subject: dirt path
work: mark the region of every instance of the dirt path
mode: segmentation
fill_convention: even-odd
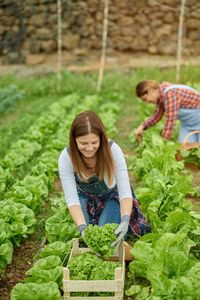
[[[151,55],[140,53],[126,52],[122,53],[117,51],[111,51],[107,50],[106,56],[105,67],[106,70],[111,70],[135,69],[147,67],[164,68],[172,68],[176,67],[176,56],[171,56]],[[1,75],[14,74],[21,77],[26,76],[49,75],[47,74],[55,73],[57,64],[57,53],[51,54],[41,54],[29,55],[26,65],[3,65],[0,58]],[[91,50],[87,50],[85,51],[77,51],[76,53],[72,52],[63,51],[62,56],[62,65],[63,69],[73,72],[79,72],[83,73],[90,72],[98,72],[100,63],[101,54],[99,51]],[[200,65],[200,57],[183,57],[182,62],[182,66]]]
[[[22,281],[25,275],[25,272],[32,267],[33,263],[33,258],[37,252],[40,247],[41,242],[38,238],[37,232],[33,235],[29,237],[29,239],[24,240],[22,244],[17,248],[16,246],[13,255],[13,259],[11,264],[7,266],[3,277],[0,282],[0,300],[9,300],[10,298],[10,293],[12,289],[17,283]]]
[[[13,259],[11,264],[7,266],[3,276],[0,281],[0,300],[9,300],[11,291],[16,284],[22,281],[25,277],[25,273],[33,266],[34,262],[34,258],[38,252],[41,248],[45,240],[45,236],[43,228],[44,224],[44,220],[48,218],[51,213],[50,207],[47,202],[41,210],[37,217],[37,225],[34,233],[27,238],[23,240],[23,241],[19,247],[14,247]]]

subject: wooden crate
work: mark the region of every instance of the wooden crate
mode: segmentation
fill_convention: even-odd
[[[63,278],[63,285],[62,287],[64,292],[63,296],[64,300],[123,300],[124,283],[125,271],[125,248],[123,242],[119,245],[119,249],[116,254],[109,259],[111,261],[117,261],[121,263],[123,267],[115,268],[115,280],[70,280],[70,272],[68,268],[69,267],[63,268],[64,277]],[[83,296],[79,297],[70,295],[71,292],[114,292],[114,296]],[[71,257],[84,252],[88,252],[92,251],[88,248],[79,248],[79,239],[73,239],[73,245],[69,261]]]

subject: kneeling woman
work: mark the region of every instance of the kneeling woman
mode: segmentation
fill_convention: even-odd
[[[108,223],[115,223],[119,224],[116,230],[117,238],[113,245],[115,247],[119,244],[122,239],[129,233],[139,236],[151,231],[141,212],[137,201],[131,188],[125,159],[122,151],[118,144],[108,139],[104,126],[102,122],[95,112],[89,111],[85,111],[76,116],[71,126],[69,141],[69,147],[64,149],[60,155],[59,160],[59,172],[66,200],[70,213],[82,236],[84,236],[84,231],[88,224],[97,224],[101,226]]]

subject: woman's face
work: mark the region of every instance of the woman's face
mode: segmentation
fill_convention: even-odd
[[[156,103],[157,101],[160,97],[160,93],[159,89],[149,88],[141,97],[142,100],[148,103]]]
[[[77,147],[78,149],[85,158],[92,158],[96,153],[99,148],[100,144],[100,139],[98,135],[91,133],[90,134],[83,136],[77,137],[76,139]]]

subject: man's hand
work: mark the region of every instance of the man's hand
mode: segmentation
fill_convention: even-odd
[[[111,245],[111,247],[117,248],[120,243],[126,234],[128,230],[130,218],[130,216],[126,215],[124,215],[121,219],[121,223],[120,223],[115,231],[116,236],[117,234],[117,238]]]
[[[140,142],[142,140],[144,128],[142,123],[134,132],[136,139]]]
[[[78,227],[79,230],[82,238],[84,239],[84,232],[87,227],[87,224],[80,224]]]

